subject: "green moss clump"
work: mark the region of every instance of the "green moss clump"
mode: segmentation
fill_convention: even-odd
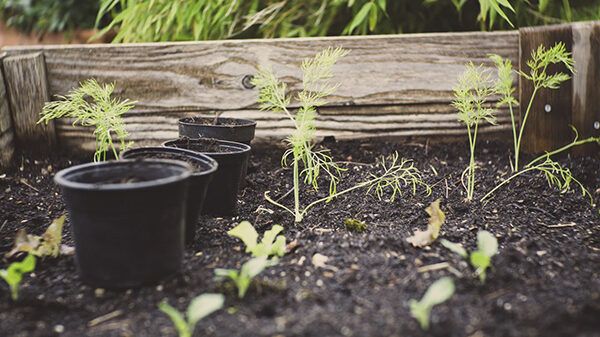
[[[346,229],[350,231],[360,233],[364,232],[367,228],[367,224],[364,222],[357,219],[350,218],[346,218],[344,222]]]

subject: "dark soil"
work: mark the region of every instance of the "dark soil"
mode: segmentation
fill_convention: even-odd
[[[203,125],[231,126],[244,126],[250,123],[246,120],[231,118],[227,118],[219,117],[216,121],[215,125],[215,117],[190,117],[182,119],[182,122]]]
[[[600,214],[578,192],[561,193],[548,185],[543,177],[533,174],[518,179],[500,191],[489,204],[466,203],[459,177],[467,162],[465,144],[432,146],[375,142],[328,143],[336,160],[371,164],[377,156],[398,150],[403,157],[413,158],[434,190],[432,196],[408,193],[392,203],[381,202],[359,191],[314,208],[301,224],[293,224],[293,218],[264,201],[263,194],[267,189],[275,199],[291,189],[291,172],[280,167],[281,150],[274,147],[254,150],[246,186],[242,192],[238,216],[233,218],[202,219],[199,229],[199,241],[187,250],[183,272],[154,287],[121,291],[93,289],[80,282],[72,256],[41,261],[35,273],[25,277],[19,302],[12,302],[4,285],[0,286],[0,336],[56,336],[60,330],[63,336],[176,336],[171,321],[155,306],[164,298],[182,311],[194,296],[207,292],[223,292],[226,296],[226,308],[198,323],[195,336],[357,336],[600,336]],[[0,179],[0,253],[8,252],[17,229],[26,228],[29,233],[41,234],[50,221],[64,212],[64,206],[51,178],[55,171],[72,163],[63,159],[46,162],[35,162],[24,159],[21,169]],[[248,259],[239,241],[227,236],[226,231],[244,219],[254,222],[261,232],[278,223],[284,225],[286,238],[297,242],[297,247],[281,259],[279,264],[258,275],[244,300],[237,299],[233,286],[213,280],[213,270],[218,267],[237,268]],[[499,255],[495,256],[485,284],[481,284],[468,264],[436,242],[426,249],[415,249],[405,240],[415,228],[425,228],[427,223],[426,206],[437,198],[443,198],[442,207],[448,217],[440,237],[463,244],[469,251],[475,247],[477,231],[485,229],[497,235],[500,246]],[[457,290],[451,300],[432,309],[430,332],[424,333],[410,316],[408,305],[410,299],[420,299],[430,284],[443,276],[453,276]],[[495,143],[480,143],[477,160],[480,167],[476,195],[480,197],[510,171],[508,163],[509,147]],[[600,196],[600,157],[562,160],[589,189],[597,200]],[[350,186],[368,177],[372,169],[369,165],[351,164],[339,189]],[[365,221],[368,227],[364,233],[349,232],[343,223],[347,217]],[[326,269],[315,267],[310,261],[316,252],[329,257]],[[327,185],[318,192],[307,190],[301,194],[305,203],[325,194]],[[65,243],[72,243],[67,225]],[[288,205],[292,202],[290,195],[281,201]]]
[[[169,142],[169,146],[190,150],[203,153],[226,153],[239,152],[239,149],[233,147],[220,144],[218,140],[210,138],[200,139],[191,139],[184,137],[170,143]]]

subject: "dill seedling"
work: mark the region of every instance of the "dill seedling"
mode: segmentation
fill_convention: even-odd
[[[470,156],[469,165],[463,172],[461,180],[467,192],[467,200],[470,201],[473,199],[475,184],[475,152],[479,126],[482,121],[495,125],[496,119],[493,109],[489,107],[488,101],[490,97],[495,91],[495,86],[490,72],[483,69],[483,66],[476,66],[472,63],[468,63],[465,71],[458,80],[458,84],[454,89],[454,94],[455,98],[452,104],[458,111],[458,120],[466,125],[469,143]],[[465,176],[467,180],[465,185]]]
[[[299,103],[299,107],[295,115],[289,109],[292,99],[287,93],[287,85],[276,78],[272,71],[262,68],[253,79],[253,83],[259,90],[258,102],[262,110],[283,113],[293,122],[294,131],[286,140],[288,147],[282,158],[282,166],[293,168],[293,185],[294,205],[293,210],[270,198],[269,191],[265,192],[266,200],[292,214],[297,222],[301,222],[308,210],[320,203],[328,202],[337,197],[360,188],[366,188],[369,192],[373,192],[381,199],[385,190],[392,190],[391,202],[398,195],[402,195],[402,188],[411,187],[414,195],[418,186],[425,186],[427,191],[430,191],[429,186],[423,182],[419,171],[410,160],[400,159],[397,153],[377,163],[383,169],[380,175],[372,175],[368,180],[342,191],[337,191],[337,186],[340,181],[340,173],[346,170],[334,162],[328,150],[316,150],[314,142],[316,127],[317,108],[325,104],[325,98],[335,92],[339,85],[329,82],[333,75],[332,66],[349,52],[343,49],[330,47],[319,53],[314,58],[305,60],[301,67],[303,74],[303,89],[295,98]],[[309,204],[302,209],[300,199],[300,180],[302,176],[305,184],[312,186],[313,190],[318,190],[321,175],[326,174],[329,181],[328,195]]]
[[[114,83],[101,85],[94,78],[81,83],[79,88],[74,89],[66,96],[58,96],[59,100],[46,103],[43,109],[39,123],[46,123],[59,118],[74,118],[73,125],[78,124],[86,127],[90,126],[95,128],[93,133],[95,137],[96,149],[94,156],[94,162],[106,160],[108,151],[112,152],[115,158],[119,158],[119,154],[112,138],[114,134],[119,142],[119,148],[122,152],[132,144],[126,141],[128,134],[126,130],[122,115],[134,107],[135,102],[127,100],[120,100],[111,97],[115,87]]]

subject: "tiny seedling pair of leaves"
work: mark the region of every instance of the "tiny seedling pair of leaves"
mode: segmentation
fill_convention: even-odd
[[[460,244],[451,242],[446,240],[442,240],[441,243],[444,247],[466,259],[468,256],[472,266],[474,267],[482,283],[485,282],[486,276],[486,271],[491,265],[491,258],[498,253],[498,242],[494,235],[487,231],[479,231],[477,237],[477,244],[478,250],[471,252],[470,256],[463,246]]]
[[[222,308],[225,300],[224,296],[220,294],[203,294],[196,297],[190,302],[185,315],[170,305],[165,301],[161,302],[158,307],[163,312],[171,319],[180,337],[191,337],[197,323],[202,319]]]
[[[441,210],[440,205],[440,198],[432,203],[426,209],[426,211],[429,215],[428,226],[426,231],[416,230],[413,236],[408,237],[407,240],[409,242],[415,247],[424,247],[429,245],[438,238],[440,231],[441,227],[445,221],[445,213]]]
[[[42,236],[27,234],[23,228],[17,232],[13,249],[6,254],[7,259],[19,253],[28,253],[36,256],[37,257],[57,257],[61,254],[67,255],[72,253],[72,247],[61,245],[63,227],[66,216],[63,215],[52,222]]]
[[[263,237],[260,243],[258,241],[259,234],[251,223],[247,221],[244,221],[228,232],[228,235],[235,237],[243,241],[246,246],[246,252],[251,253],[253,257],[264,257],[275,256],[282,257],[286,251],[286,238],[282,235],[277,235],[283,231],[283,227],[279,225],[275,225],[264,233]]]
[[[23,278],[24,274],[32,272],[35,268],[36,263],[36,259],[34,255],[28,254],[26,258],[21,261],[17,262],[12,262],[6,270],[0,270],[0,277],[7,283],[10,288],[12,298],[15,302],[18,298],[19,286]]]
[[[217,279],[229,278],[235,284],[238,290],[238,297],[242,299],[245,295],[254,277],[255,277],[268,267],[276,265],[278,261],[275,259],[269,260],[265,255],[260,257],[255,257],[244,263],[239,271],[235,269],[215,269],[215,275]]]
[[[451,298],[455,290],[455,285],[451,277],[443,277],[432,284],[428,289],[423,297],[420,301],[412,300],[409,301],[411,315],[418,321],[422,329],[426,331],[429,327],[430,321],[430,314],[433,307],[442,303]]]

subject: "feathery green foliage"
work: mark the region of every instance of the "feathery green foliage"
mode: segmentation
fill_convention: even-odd
[[[12,298],[15,302],[18,298],[19,286],[23,278],[24,274],[32,272],[35,268],[36,263],[36,259],[34,255],[28,254],[24,260],[17,262],[12,262],[6,270],[0,270],[0,277],[9,285]]]
[[[465,72],[459,78],[458,83],[454,89],[454,99],[452,104],[458,111],[458,120],[466,125],[469,143],[470,155],[469,165],[463,173],[462,178],[463,185],[467,192],[467,200],[471,201],[473,198],[476,180],[475,179],[475,152],[479,127],[480,123],[484,121],[495,126],[496,122],[495,111],[489,105],[490,96],[494,94],[495,90],[495,85],[490,72],[481,66],[476,66],[472,63],[467,64]],[[464,181],[465,175],[467,180],[466,185]]]
[[[381,169],[378,176],[374,174],[368,180],[342,191],[337,190],[341,172],[345,170],[335,163],[327,150],[316,150],[313,141],[316,130],[315,119],[318,107],[325,104],[325,98],[335,92],[339,85],[331,82],[333,65],[348,53],[345,49],[330,47],[319,53],[314,58],[305,60],[302,64],[303,80],[303,90],[294,98],[300,105],[295,115],[288,109],[293,99],[287,95],[287,85],[276,78],[272,71],[261,68],[252,83],[259,89],[258,102],[262,110],[285,114],[293,123],[294,131],[287,139],[288,149],[282,157],[282,165],[293,168],[294,209],[290,209],[269,197],[269,191],[265,192],[265,198],[270,202],[294,215],[296,222],[300,222],[309,210],[317,204],[328,201],[359,188],[367,188],[367,193],[374,192],[380,200],[386,191],[392,190],[391,201],[403,193],[403,188],[410,187],[414,195],[418,187],[423,186],[430,192],[429,186],[423,182],[420,172],[411,161],[400,157],[397,153],[377,163]],[[300,201],[300,178],[304,176],[304,183],[311,186],[314,190],[318,190],[321,174],[325,174],[329,181],[329,189],[327,197],[319,199],[302,208]]]
[[[125,140],[128,136],[122,116],[134,107],[135,102],[127,100],[121,100],[111,97],[115,87],[114,83],[101,85],[95,79],[83,81],[78,88],[73,90],[66,96],[57,96],[61,100],[49,102],[45,104],[38,123],[46,123],[59,118],[74,118],[73,124],[94,127],[94,135],[96,139],[96,150],[94,156],[95,162],[106,160],[108,151],[112,152],[115,158],[119,158],[119,154],[112,138],[114,134],[119,142],[119,150],[123,151],[132,145]]]
[[[192,337],[196,324],[202,319],[208,316],[214,312],[220,310],[223,306],[225,299],[223,295],[219,294],[203,294],[196,297],[190,302],[185,315],[170,305],[165,301],[161,302],[158,306],[161,311],[168,315],[177,330],[179,337]]]

